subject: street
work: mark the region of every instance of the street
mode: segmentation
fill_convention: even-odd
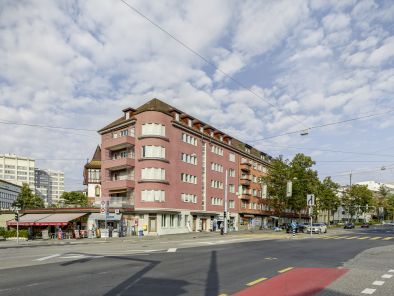
[[[296,295],[293,291],[301,291],[303,295],[316,295],[320,288],[326,288],[318,295],[360,295],[363,290],[369,288],[375,289],[374,295],[391,295],[388,291],[394,291],[394,278],[388,277],[382,285],[377,288],[372,283],[394,268],[394,258],[389,254],[393,251],[394,227],[380,226],[367,229],[359,229],[330,231],[325,235],[314,235],[311,239],[305,233],[294,238],[283,234],[275,239],[258,234],[245,235],[238,237],[210,237],[178,240],[149,241],[127,242],[114,242],[90,244],[42,246],[1,249],[0,295],[230,295],[238,292],[241,295],[261,295],[268,288],[271,295]],[[321,283],[320,278],[327,278],[329,274],[333,278],[317,289],[309,286],[315,281]]]

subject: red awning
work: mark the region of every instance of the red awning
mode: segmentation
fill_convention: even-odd
[[[37,226],[64,226],[66,225],[71,221],[87,214],[88,213],[56,213],[58,214],[53,214],[46,217],[35,222],[34,225]]]
[[[35,224],[35,222],[48,216],[50,216],[50,214],[25,214],[27,215],[20,216],[19,219],[19,226],[34,226]],[[17,224],[16,220],[11,220],[6,222],[8,226],[16,226]]]

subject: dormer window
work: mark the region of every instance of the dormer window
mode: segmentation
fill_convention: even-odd
[[[200,133],[201,131],[203,134],[204,129],[201,125],[200,129]]]
[[[220,141],[223,141],[223,136],[220,136]]]
[[[190,119],[188,119],[188,126],[191,127],[192,127],[192,120]]]
[[[215,136],[214,135],[213,131],[211,131],[210,134],[211,137]]]
[[[175,113],[175,120],[178,121],[179,121],[179,114],[177,113]]]

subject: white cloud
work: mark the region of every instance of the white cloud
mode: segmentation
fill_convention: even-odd
[[[322,21],[325,29],[329,31],[336,31],[345,29],[350,23],[350,17],[345,14],[339,13],[337,14],[331,14],[324,17]]]

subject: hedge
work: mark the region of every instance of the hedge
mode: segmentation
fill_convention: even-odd
[[[5,238],[17,237],[17,231],[15,230],[8,230],[2,227],[0,227],[0,236],[4,237]],[[28,238],[28,230],[24,229],[20,230],[19,231],[19,237],[24,238]]]

